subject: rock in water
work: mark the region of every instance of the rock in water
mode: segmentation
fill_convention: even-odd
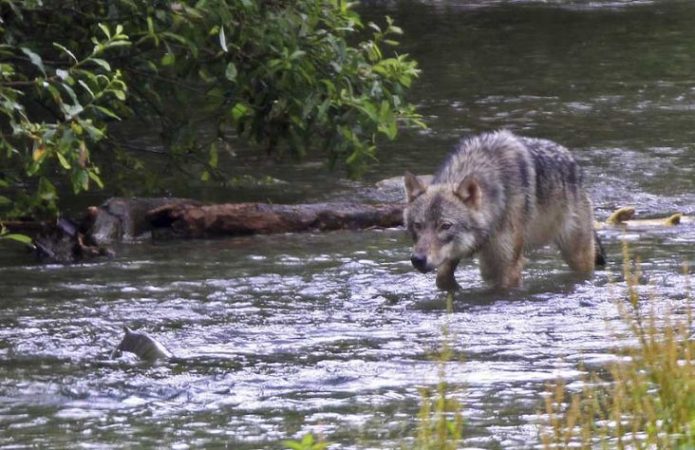
[[[166,347],[147,334],[134,332],[126,326],[124,326],[125,335],[119,345],[112,353],[112,358],[120,357],[123,351],[134,353],[141,359],[150,361],[154,361],[160,359],[169,359],[174,356]]]
[[[110,257],[114,256],[113,251],[106,247],[98,245],[86,237],[81,229],[79,224],[65,218],[60,218],[54,223],[47,223],[43,225],[41,230],[33,239],[34,246],[38,257],[44,262],[59,263],[73,263],[92,259],[103,256]]]

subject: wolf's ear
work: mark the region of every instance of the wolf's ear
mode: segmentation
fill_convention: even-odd
[[[481,187],[475,178],[471,176],[468,176],[459,184],[454,193],[463,203],[472,208],[479,208],[481,201]]]
[[[404,185],[406,197],[407,202],[410,203],[425,192],[428,186],[424,183],[416,176],[409,172],[405,172],[404,177]]]

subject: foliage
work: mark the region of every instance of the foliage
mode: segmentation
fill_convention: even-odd
[[[388,17],[384,28],[372,23],[366,25],[344,0],[281,0],[265,2],[246,0],[213,0],[196,2],[131,0],[46,2],[41,0],[0,0],[0,162],[0,212],[16,216],[26,210],[54,213],[64,179],[76,194],[110,180],[122,180],[131,170],[146,176],[137,185],[154,185],[153,178],[176,171],[192,178],[225,180],[220,159],[233,157],[231,142],[239,138],[271,154],[301,157],[312,149],[319,149],[331,164],[343,165],[352,173],[358,173],[375,154],[378,136],[394,139],[400,121],[407,125],[423,125],[403,96],[418,73],[417,64],[405,55],[385,56],[384,48],[397,44],[391,37],[402,32]],[[160,140],[151,146],[133,145],[120,122],[142,125]],[[146,170],[151,163],[157,170]]]
[[[5,226],[0,222],[0,240],[5,240],[17,242],[29,246],[33,246],[32,239],[24,234],[14,233],[9,232]]]
[[[611,365],[606,376],[595,373],[586,378],[582,392],[571,395],[568,402],[565,386],[561,383],[552,387],[546,401],[546,412],[549,418],[549,427],[542,436],[544,448],[595,448],[674,449],[695,448],[695,343],[692,339],[692,306],[688,306],[687,317],[675,320],[672,316],[659,317],[653,308],[645,310],[636,288],[640,273],[630,267],[629,256],[625,250],[625,278],[628,283],[627,306],[620,306],[622,314],[637,345],[624,353],[626,358]]]
[[[307,434],[300,441],[294,440],[287,440],[283,442],[283,445],[289,449],[294,450],[325,450],[327,447],[327,443],[315,440],[314,436],[311,434]]]

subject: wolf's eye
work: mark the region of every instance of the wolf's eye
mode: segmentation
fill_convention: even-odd
[[[419,231],[422,229],[422,222],[414,222],[413,225],[414,230]]]
[[[450,222],[442,222],[439,227],[440,229],[440,230],[444,231],[449,230],[452,226],[453,224]]]

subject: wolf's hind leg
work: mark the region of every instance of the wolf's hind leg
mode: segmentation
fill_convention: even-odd
[[[595,250],[592,233],[586,236],[586,233],[578,233],[575,239],[570,238],[557,241],[563,258],[572,270],[579,272],[590,272],[594,270],[595,264]]]
[[[556,243],[559,248],[563,258],[572,270],[579,272],[589,272],[593,271],[597,260],[596,249],[595,235],[593,227],[593,215],[591,209],[591,205],[588,200],[582,203],[577,214],[570,220],[565,223],[564,228],[556,239]]]

